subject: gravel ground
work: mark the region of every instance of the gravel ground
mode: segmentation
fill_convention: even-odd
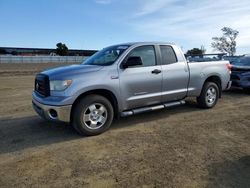
[[[250,95],[238,90],[233,90],[225,92],[215,108],[208,110],[199,109],[192,98],[187,100],[187,105],[153,112],[120,119],[115,121],[110,130],[101,135],[93,137],[80,137],[69,124],[53,123],[41,119],[33,111],[31,105],[31,94],[35,73],[53,65],[49,64],[20,66],[14,65],[0,65],[0,172],[0,187],[115,187],[233,187],[250,187]]]

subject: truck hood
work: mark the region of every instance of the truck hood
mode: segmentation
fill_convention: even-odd
[[[249,72],[250,70],[250,66],[243,66],[233,65],[232,67],[232,71],[235,72]]]
[[[78,65],[72,65],[59,67],[46,70],[41,73],[47,75],[51,78],[62,78],[63,76],[67,76],[80,74],[85,73],[98,71],[103,68],[103,66],[91,65],[87,65],[82,64]]]

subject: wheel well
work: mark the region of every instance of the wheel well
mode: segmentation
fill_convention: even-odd
[[[72,121],[72,113],[73,115],[75,105],[77,104],[80,99],[82,99],[82,98],[87,96],[93,94],[99,95],[104,97],[110,101],[113,107],[114,111],[114,117],[118,117],[118,104],[117,100],[115,96],[111,91],[104,89],[99,89],[95,90],[87,91],[88,92],[83,93],[77,97],[77,98],[74,102],[72,106],[71,115],[70,117]]]
[[[221,97],[222,90],[221,81],[220,77],[216,76],[211,76],[207,78],[204,83],[209,82],[214,82],[216,85],[217,83],[217,85],[219,89],[219,97]]]

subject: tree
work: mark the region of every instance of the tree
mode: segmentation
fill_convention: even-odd
[[[206,49],[205,49],[204,45],[201,45],[201,48],[200,48],[202,52],[202,54],[205,54],[206,53]]]
[[[18,55],[18,52],[17,51],[13,51],[12,50],[11,55]]]
[[[0,49],[0,54],[7,54],[7,51],[5,49],[1,48]]]
[[[206,50],[202,44],[201,48],[194,48],[190,50],[188,50],[186,54],[190,56],[202,55],[203,54],[207,51]]]
[[[215,41],[211,43],[212,48],[214,48],[214,50],[217,50],[224,53],[226,52],[227,53],[231,56],[233,56],[236,52],[236,39],[239,33],[239,31],[233,29],[228,27],[223,27],[221,30],[223,33],[222,37],[214,37],[211,39]]]
[[[62,56],[64,56],[68,54],[68,47],[64,44],[60,42],[61,43],[57,43],[56,46],[57,46],[56,50],[56,54]]]

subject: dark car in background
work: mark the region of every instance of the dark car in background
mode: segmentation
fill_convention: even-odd
[[[248,92],[250,92],[250,56],[245,56],[241,57],[236,59],[237,60],[231,61],[232,68],[232,72],[231,76],[232,86],[237,87],[238,87],[242,88]]]

